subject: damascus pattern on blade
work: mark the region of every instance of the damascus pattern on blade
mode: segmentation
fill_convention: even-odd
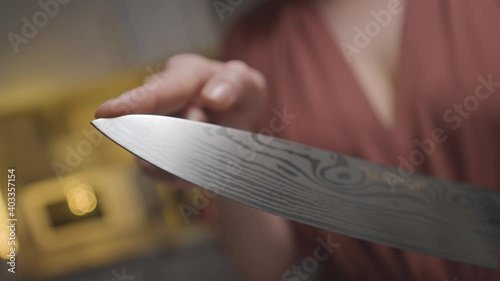
[[[500,247],[500,194],[464,184],[445,181],[418,174],[405,177],[400,176],[397,169],[375,164],[359,159],[279,139],[224,127],[175,118],[149,115],[129,115],[116,118],[94,120],[93,124],[108,137],[129,151],[160,168],[208,190],[258,209],[302,223],[372,242],[456,261],[494,268],[498,267],[498,254]]]

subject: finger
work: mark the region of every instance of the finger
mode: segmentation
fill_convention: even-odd
[[[261,103],[265,93],[265,82],[261,74],[249,67],[244,63],[240,61],[230,61],[225,64],[221,70],[211,77],[203,89],[201,94],[202,102],[207,108],[216,111],[222,111],[239,104],[243,104],[251,108],[256,103]]]
[[[179,111],[185,107],[193,96],[199,92],[213,74],[221,67],[220,63],[212,61],[198,55],[184,54],[175,56],[168,61],[166,71],[160,74],[154,75],[148,82],[141,86],[125,93],[116,98],[103,103],[96,111],[96,118],[113,117],[129,114],[135,114],[144,113],[149,114],[168,115]]]
[[[184,118],[195,121],[202,122],[208,122],[208,118],[204,111],[199,107],[197,106],[190,106],[185,112],[183,116]]]

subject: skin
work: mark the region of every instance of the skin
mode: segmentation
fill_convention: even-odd
[[[267,89],[265,80],[261,74],[240,61],[233,61],[224,63],[210,60],[194,54],[182,54],[172,57],[167,63],[164,73],[159,74],[159,84],[155,87],[141,86],[140,90],[148,92],[142,100],[130,109],[130,114],[141,113],[164,115],[175,115],[196,121],[209,122],[246,130],[252,130],[257,117],[267,101]],[[252,209],[227,199],[217,197],[212,203],[218,208],[217,228],[226,250],[246,280],[280,280],[282,274],[292,263],[295,253],[292,232],[288,221],[278,217]],[[133,98],[134,91],[139,89],[133,89],[112,100],[107,101],[98,108],[95,114],[96,118],[118,117],[121,113],[115,105],[120,103],[129,104],[128,100]],[[139,159],[139,164],[146,174],[162,180],[168,180],[180,186],[185,185],[181,180],[150,165]]]
[[[392,14],[388,25],[382,28],[378,35],[370,38],[370,44],[361,50],[360,54],[352,55],[346,59],[350,60],[349,66],[366,98],[379,121],[385,128],[389,129],[394,125],[395,113],[396,91],[401,51],[401,45],[405,13],[404,8],[400,13]],[[388,11],[388,3],[396,0],[334,0],[320,0],[315,2],[317,9],[332,37],[338,43],[342,42],[353,44],[356,33],[353,28],[357,27],[364,30],[368,22],[375,20],[370,12]],[[404,7],[406,0],[399,0],[400,7]]]
[[[180,54],[169,59],[163,72],[158,74],[159,84],[155,87],[140,87],[146,94],[128,113],[143,113],[163,115],[174,115],[193,120],[212,123],[252,131],[257,118],[267,102],[268,96],[265,78],[256,70],[251,68],[241,61],[219,62],[192,54]],[[223,198],[217,197],[213,202],[218,209],[217,228],[225,248],[245,280],[281,280],[283,272],[290,269],[296,258],[296,247],[290,223],[284,219],[258,211]],[[392,22],[390,27],[358,56],[352,59],[351,70],[360,83],[369,102],[383,124],[390,127],[393,122],[393,105],[399,48],[401,16]],[[351,42],[353,34],[349,33],[355,25],[363,26],[369,18],[369,11],[383,9],[387,3],[381,0],[371,1],[339,1],[317,1],[316,3],[325,24],[338,42]],[[96,112],[96,118],[116,117],[122,114],[114,105],[120,102],[126,102],[133,98],[134,89],[100,105]],[[182,186],[183,182],[175,177],[139,160],[139,164],[146,174]]]

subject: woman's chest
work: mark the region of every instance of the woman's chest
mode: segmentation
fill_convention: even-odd
[[[447,1],[438,4],[432,1],[411,1],[406,12],[405,28],[401,38],[393,29],[387,48],[396,51],[395,42],[401,41],[400,56],[396,75],[392,76],[390,64],[370,64],[370,58],[360,64],[362,70],[360,75],[351,69],[337,40],[324,40],[332,34],[323,21],[311,21],[317,31],[306,43],[317,51],[299,54],[290,41],[287,45],[290,53],[287,57],[295,67],[279,74],[278,96],[281,104],[287,105],[302,116],[301,121],[297,121],[296,129],[290,128],[290,133],[305,142],[319,143],[323,148],[328,146],[326,138],[332,143],[331,147],[376,146],[389,146],[397,151],[392,139],[412,145],[414,138],[428,134],[433,127],[453,131],[482,130],[500,130],[500,39],[494,26],[500,26],[500,12],[495,1],[487,1],[480,5],[471,5],[470,1],[457,2]],[[393,126],[385,126],[373,100],[383,103],[382,108],[392,108]],[[365,49],[367,56],[377,57],[379,46]],[[395,59],[388,57],[388,62]]]
[[[394,125],[396,116],[396,101],[398,97],[398,81],[401,56],[401,47],[403,40],[405,20],[405,1],[397,0],[387,1],[321,1],[316,3],[316,8],[332,42],[338,46],[346,62],[346,70],[352,75],[357,87],[368,103],[379,122],[386,128],[390,128]]]

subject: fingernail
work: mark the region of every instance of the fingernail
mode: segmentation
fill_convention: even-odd
[[[219,102],[226,102],[230,97],[230,89],[227,84],[223,84],[225,83],[221,84],[220,84],[213,89],[213,90],[208,93],[208,97],[214,101]]]
[[[206,118],[200,108],[189,108],[187,111],[186,115],[186,119],[202,122],[206,120]]]

